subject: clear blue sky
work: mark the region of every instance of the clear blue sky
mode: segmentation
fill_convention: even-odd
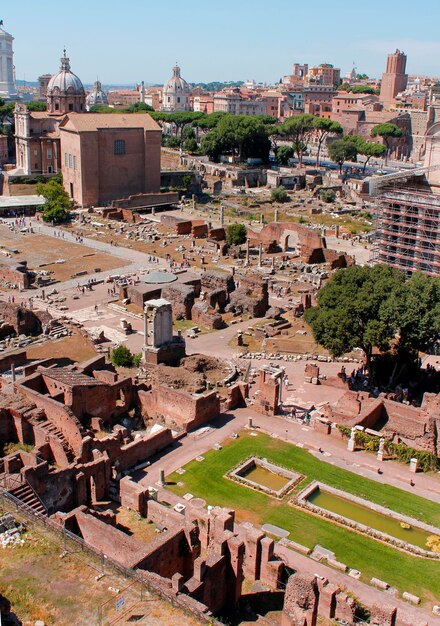
[[[182,75],[188,82],[249,79],[272,82],[289,73],[293,62],[314,64],[329,62],[342,69],[343,73],[350,71],[354,60],[359,71],[379,77],[384,69],[386,54],[398,47],[408,54],[407,70],[411,73],[440,75],[440,0],[425,0],[417,3],[412,0],[332,0],[277,0],[270,2],[259,0],[164,0],[76,0],[72,2],[23,0],[1,3],[0,16],[4,21],[4,28],[14,36],[16,74],[18,79],[35,80],[41,73],[53,73],[57,70],[63,46],[67,48],[73,70],[86,83],[93,82],[98,75],[103,83],[131,84],[143,80],[149,83],[162,83],[170,76],[172,67],[177,59],[182,69]]]

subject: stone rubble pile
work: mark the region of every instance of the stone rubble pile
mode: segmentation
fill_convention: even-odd
[[[0,518],[0,545],[3,549],[9,546],[23,545],[25,542],[21,535],[23,528],[21,524],[17,524],[13,518],[10,514],[6,514]]]
[[[239,359],[252,360],[260,360],[264,359],[281,361],[279,360],[288,361],[315,360],[321,362],[342,362],[346,363],[350,362],[355,363],[361,363],[363,360],[350,357],[346,357],[334,358],[330,356],[311,354],[282,354],[276,353],[254,352],[245,352],[237,355]]]

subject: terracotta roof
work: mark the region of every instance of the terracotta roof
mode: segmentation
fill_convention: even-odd
[[[46,111],[30,111],[30,117],[36,119],[53,119],[51,118],[58,119],[62,119],[64,116],[64,114],[58,115],[52,115],[50,114]]]
[[[143,113],[121,114],[91,113],[69,113],[61,123],[60,128],[80,132],[90,132],[106,128],[144,128],[145,130],[160,131],[159,125],[147,114]]]
[[[44,375],[63,384],[70,386],[105,386],[103,382],[79,372],[66,368],[60,367],[62,368],[41,368],[39,371]]]

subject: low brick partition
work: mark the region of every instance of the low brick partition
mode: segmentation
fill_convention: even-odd
[[[274,464],[264,459],[253,456],[244,460],[237,466],[228,471],[224,478],[226,478],[250,488],[276,498],[281,499],[299,483],[304,477],[303,475],[292,471]],[[281,489],[275,490],[254,481],[246,477],[246,473],[258,466],[261,467],[279,476],[286,478],[287,482]]]
[[[321,517],[329,519],[379,540],[416,555],[440,560],[440,554],[419,547],[377,530],[356,521],[333,512],[311,503],[308,499],[317,489],[324,491],[336,496],[347,499],[354,503],[391,518],[399,522],[418,528],[434,535],[439,535],[439,529],[419,521],[415,519],[351,494],[317,481],[314,481],[298,494],[295,500],[291,500],[289,504],[303,508]]]

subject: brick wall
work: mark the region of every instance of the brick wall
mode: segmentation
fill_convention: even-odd
[[[144,416],[155,419],[163,418],[165,422],[169,421],[186,430],[190,430],[208,422],[219,415],[220,409],[220,400],[216,392],[213,392],[202,395],[194,395],[184,391],[172,389],[164,386],[160,386],[148,392],[142,391],[138,392],[142,413]]]

